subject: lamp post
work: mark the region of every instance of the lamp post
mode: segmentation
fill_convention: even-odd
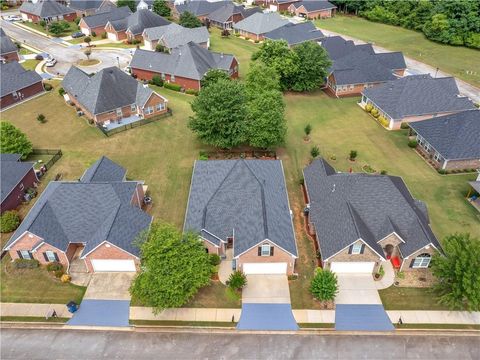
[[[120,68],[120,65],[119,58],[117,55],[116,59],[117,59],[118,68]]]

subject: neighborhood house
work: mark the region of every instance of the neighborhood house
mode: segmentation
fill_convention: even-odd
[[[235,32],[246,38],[259,41],[264,40],[265,34],[284,26],[290,22],[286,19],[281,17],[276,13],[255,13],[247,18],[233,25]]]
[[[233,25],[234,24],[244,19],[253,14],[262,11],[259,7],[250,8],[246,8],[240,5],[236,5],[232,3],[226,3],[221,7],[212,12],[207,16],[207,20],[211,25],[219,28],[228,30],[232,29]]]
[[[327,1],[315,0],[308,0],[304,1],[300,1],[294,2],[288,7],[288,10],[291,14],[308,19],[319,19],[330,18],[335,15],[336,8],[338,7]]]
[[[315,25],[311,22],[306,22],[295,24],[290,22],[285,25],[281,27],[271,31],[265,34],[265,39],[276,40],[283,40],[287,41],[290,47],[300,44],[307,41],[319,41],[325,37],[323,33],[315,27]]]
[[[0,28],[0,62],[20,61],[18,60],[20,60],[17,47],[14,43],[6,34],[3,29],[4,28]]]
[[[144,44],[145,49],[155,51],[159,44],[163,50],[170,52],[172,49],[186,44],[190,42],[193,42],[208,50],[210,44],[209,33],[206,27],[192,28],[186,28],[174,23],[168,25],[145,29],[143,33]]]
[[[2,250],[8,252],[12,260],[19,259],[36,259],[42,264],[59,261],[67,270],[74,261],[82,263],[87,272],[137,271],[139,264],[139,249],[132,243],[139,234],[150,227],[152,218],[142,210],[144,191],[143,181],[125,181],[125,169],[103,156],[85,172],[80,181],[54,181],[50,182],[19,227]]]
[[[184,230],[198,233],[205,246],[207,252],[220,255],[224,261],[232,261],[232,268],[248,274],[293,274],[295,270],[295,263],[298,256],[289,203],[281,160],[248,160],[231,160],[195,161],[184,228]]]
[[[101,12],[108,11],[113,8],[116,8],[115,4],[109,0],[69,0],[69,7],[74,10],[75,10],[78,17],[84,17],[88,16],[93,15]]]
[[[54,0],[39,0],[35,3],[26,1],[23,2],[19,9],[22,19],[30,22],[37,23],[43,20],[44,21],[48,22],[64,20],[67,21],[74,21],[77,16],[76,11]]]
[[[426,204],[412,197],[401,177],[381,175],[371,175],[356,173],[338,173],[324,159],[317,159],[304,169],[305,188],[308,200],[307,207],[310,232],[316,236],[323,267],[340,273],[367,273],[378,272],[382,262],[390,261],[399,271],[414,271],[429,267],[432,255],[441,250],[440,245],[429,225],[429,218]]]
[[[231,1],[212,1],[214,2],[202,0],[198,1],[186,1],[179,4],[175,4],[172,14],[173,18],[178,20],[183,13],[188,12],[192,14],[196,17],[203,22],[205,22],[208,15],[218,9],[222,7],[226,4],[231,4]]]
[[[82,18],[79,24],[80,29],[84,34],[88,36],[93,34],[100,35],[106,32],[105,27],[109,21],[115,21],[124,19],[130,16],[132,13],[129,7],[125,6],[118,8],[114,7],[106,11],[98,13]]]

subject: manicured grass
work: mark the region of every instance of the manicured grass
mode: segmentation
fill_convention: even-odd
[[[26,55],[33,54],[33,52],[27,49],[22,47],[21,49],[20,47],[19,54],[22,55]]]
[[[240,308],[241,304],[240,297],[224,285],[218,281],[212,281],[211,285],[208,286],[201,289],[191,301],[187,303],[184,307],[193,308]]]
[[[382,302],[386,310],[450,310],[446,306],[439,304],[435,294],[428,288],[406,288],[393,286],[383,290],[379,290],[379,294],[382,300]]]
[[[21,63],[22,67],[23,67],[27,70],[32,70],[34,71],[36,67],[40,62],[39,60],[32,59],[28,59]]]
[[[46,319],[45,317],[41,317],[19,316],[2,316],[1,318],[0,316],[0,321],[9,322],[33,322],[54,323],[65,323],[70,319],[68,318],[58,318],[60,317]]]
[[[236,324],[235,322],[219,322],[197,321],[172,321],[150,320],[130,320],[130,325],[145,326],[158,326],[173,327],[171,326],[178,327],[178,326],[185,327],[216,327],[235,328]]]
[[[22,22],[22,25],[24,25],[33,29],[41,32],[48,35],[57,37],[57,35],[54,35],[49,32],[39,24],[38,23],[28,22]],[[71,35],[72,33],[80,31],[78,25],[74,22],[68,22],[69,26],[69,29],[58,35],[58,37],[62,37]]]
[[[335,327],[335,324],[333,323],[300,323],[297,325],[301,328],[306,329],[331,329]]]
[[[455,324],[404,324],[398,325],[400,324],[394,324],[395,328],[398,329],[431,329],[454,330],[458,329],[471,330],[480,330],[480,325]]]
[[[77,64],[81,66],[92,66],[97,64],[101,61],[97,59],[83,59],[79,61],[78,62]]]
[[[476,86],[480,86],[480,73],[478,64],[480,64],[480,51],[464,47],[458,47],[437,43],[429,40],[420,32],[409,30],[403,28],[369,21],[359,17],[351,16],[336,16],[330,19],[324,19],[315,21],[316,25],[320,28],[332,31],[373,43],[393,51],[401,51],[407,56],[430,65],[457,77]],[[472,70],[475,74],[466,74]]]
[[[100,48],[104,47],[111,48],[118,48],[133,49],[137,47],[137,45],[127,44],[123,42],[119,43],[110,43],[94,45],[93,49],[94,48],[96,47]],[[143,42],[142,44],[138,44],[138,46],[143,46]]]

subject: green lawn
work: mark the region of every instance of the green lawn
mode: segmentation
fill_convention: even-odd
[[[21,49],[20,47],[19,54],[22,55],[26,55],[33,54],[33,52],[23,47]]]
[[[93,49],[94,48],[101,48],[105,47],[110,48],[116,48],[133,49],[137,47],[137,45],[128,44],[123,42],[119,42],[121,43],[109,43],[94,45]],[[143,46],[143,42],[142,44],[138,44],[138,46]]]
[[[458,47],[437,43],[429,40],[420,32],[409,30],[403,28],[369,21],[359,17],[351,16],[335,16],[334,18],[315,21],[316,25],[321,28],[357,38],[386,48],[393,51],[401,51],[407,56],[438,68],[476,86],[480,86],[480,73],[479,69],[480,59],[480,51],[464,47]],[[474,71],[474,74],[466,74],[467,71]]]
[[[36,67],[40,62],[39,60],[32,59],[28,59],[21,63],[22,66],[27,70],[32,70],[34,71]]]
[[[38,23],[28,22],[22,22],[22,25],[24,25],[33,29],[52,36],[57,36],[50,33],[45,29]],[[62,37],[71,35],[72,33],[80,31],[78,25],[74,22],[68,22],[69,26],[69,29],[68,29],[59,35],[58,36],[58,37]]]
[[[393,287],[378,291],[386,310],[449,310],[446,306],[439,304],[434,293],[433,295],[431,288],[404,288],[391,286]]]

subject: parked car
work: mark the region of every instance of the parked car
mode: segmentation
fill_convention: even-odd
[[[57,62],[58,61],[54,58],[50,58],[48,59],[47,60],[47,61],[45,65],[48,67],[53,67]]]
[[[8,21],[20,21],[23,19],[20,16],[16,15],[10,15],[5,17],[5,19]]]
[[[71,35],[72,38],[79,38],[85,36],[85,34],[80,31],[78,32],[76,32]]]

